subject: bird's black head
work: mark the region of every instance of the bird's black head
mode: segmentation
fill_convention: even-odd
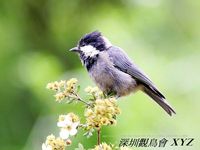
[[[78,44],[78,47],[82,47],[90,45],[91,46],[95,48],[97,49],[95,50],[102,51],[106,49],[106,44],[100,32],[96,31],[93,32],[88,34],[87,34],[81,38]]]
[[[92,55],[93,54],[97,52],[103,51],[110,47],[111,45],[111,44],[108,40],[108,39],[103,36],[100,32],[96,31],[95,31],[91,33],[89,33],[87,34],[82,37],[78,43],[77,47],[71,49],[71,51],[75,51],[76,52],[88,54],[89,52],[89,55],[92,51]]]
[[[72,48],[70,51],[77,52],[79,54],[80,58],[83,63],[87,68],[89,70],[96,61],[98,58],[100,52],[105,50],[109,48],[111,45],[111,44],[100,32],[96,31],[93,32],[88,34],[87,34],[82,37],[78,43],[77,47]]]

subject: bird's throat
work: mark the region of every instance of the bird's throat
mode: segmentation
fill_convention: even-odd
[[[80,56],[80,58],[83,64],[86,68],[88,71],[94,66],[92,65],[95,65],[97,61],[99,54],[97,54],[91,57],[86,55],[83,53],[81,53]]]

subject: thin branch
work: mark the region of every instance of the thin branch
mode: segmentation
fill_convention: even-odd
[[[97,131],[97,144],[100,145],[100,139],[101,129],[100,127]]]
[[[90,104],[83,100],[78,94],[74,93],[77,98],[78,101],[82,102],[87,105],[90,106]]]

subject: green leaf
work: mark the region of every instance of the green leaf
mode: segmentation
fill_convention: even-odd
[[[86,150],[80,142],[78,145],[78,148],[75,148],[75,150]]]
[[[79,93],[80,89],[80,85],[78,85],[77,88],[77,93]]]
[[[93,128],[83,134],[83,136],[86,136],[88,138],[92,136],[94,131],[95,131]]]

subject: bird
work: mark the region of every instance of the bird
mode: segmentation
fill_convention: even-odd
[[[78,42],[77,46],[69,50],[78,54],[83,65],[87,70],[89,74],[92,79],[96,84],[104,93],[108,95],[112,93],[114,95],[118,98],[124,96],[140,91],[144,92],[146,94],[165,110],[169,115],[176,114],[175,110],[170,106],[165,97],[158,89],[155,85],[144,72],[144,71],[139,68],[128,56],[123,49],[114,45],[104,36],[103,36],[101,32],[97,31],[92,32],[84,35]]]

